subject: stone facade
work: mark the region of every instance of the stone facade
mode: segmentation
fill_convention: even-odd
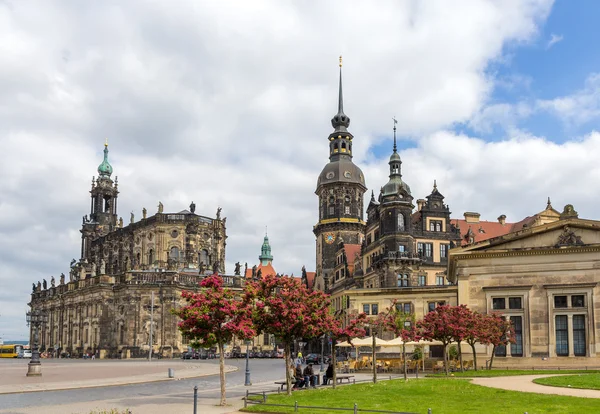
[[[516,344],[500,349],[497,353],[501,363],[518,365],[520,359],[550,360],[558,364],[579,357],[598,357],[600,352],[600,249],[600,221],[578,219],[571,206],[567,206],[562,214],[553,220],[540,220],[522,230],[450,251],[449,279],[458,285],[458,302],[469,306],[472,310],[484,313],[498,312],[511,319],[516,331]],[[484,351],[491,357],[491,348]]]
[[[49,287],[45,280],[33,286],[30,305],[32,309],[43,309],[48,315],[48,322],[42,329],[40,337],[41,350],[74,355],[98,351],[99,357],[133,357],[147,355],[150,347],[150,334],[152,330],[152,351],[167,356],[182,352],[187,342],[177,330],[177,319],[170,311],[182,305],[181,290],[194,290],[205,275],[224,271],[226,238],[226,218],[221,219],[219,208],[215,218],[197,215],[193,201],[188,210],[171,213],[164,212],[163,204],[159,203],[157,213],[149,217],[144,207],[141,219],[136,221],[132,212],[128,226],[123,226],[123,220],[117,218],[118,183],[111,179],[112,167],[108,162],[108,147],[105,146],[103,163],[98,167],[99,177],[92,181],[90,215],[83,217],[81,259],[72,260],[68,277],[62,274],[57,282],[53,276]],[[244,283],[242,276],[223,276],[227,286],[242,290]]]

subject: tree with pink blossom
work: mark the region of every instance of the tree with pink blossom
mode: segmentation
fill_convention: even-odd
[[[245,290],[245,302],[252,310],[252,319],[258,332],[274,335],[284,346],[286,373],[286,382],[288,395],[291,395],[291,383],[289,371],[291,358],[291,346],[295,340],[317,338],[324,334],[334,331],[337,323],[330,311],[330,297],[322,291],[311,291],[298,279],[287,277],[280,277],[273,275],[267,275],[255,281],[247,282]]]
[[[448,368],[447,347],[454,339],[454,335],[457,328],[453,325],[456,323],[451,306],[446,305],[436,307],[433,311],[426,314],[422,321],[417,322],[417,327],[422,338],[426,340],[432,341],[436,340],[442,343],[443,347],[443,355],[445,372],[448,376]]]
[[[224,359],[224,345],[235,338],[246,339],[254,337],[256,333],[252,323],[250,310],[242,300],[237,298],[234,292],[230,289],[224,288],[222,278],[216,273],[203,279],[200,283],[200,288],[199,292],[187,291],[182,291],[182,297],[187,304],[174,312],[181,320],[178,324],[181,333],[191,339],[194,346],[211,347],[217,345],[220,356],[220,384],[221,390],[220,405],[226,405]]]

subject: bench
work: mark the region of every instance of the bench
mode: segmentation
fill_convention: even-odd
[[[286,381],[276,381],[274,382],[276,385],[280,385],[280,389],[283,391],[286,386]],[[292,381],[292,387],[294,383]]]
[[[354,375],[336,375],[336,380],[337,378],[338,383],[342,383],[343,380],[346,380],[349,384],[351,379],[354,379]]]

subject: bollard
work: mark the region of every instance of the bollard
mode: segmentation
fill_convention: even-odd
[[[174,369],[170,368],[168,368],[168,378],[174,378]]]
[[[198,387],[196,384],[194,387],[194,401],[193,410],[193,414],[197,414],[197,401]]]
[[[298,403],[299,402],[295,401],[294,410],[294,412],[298,412]]]
[[[430,408],[428,408],[428,414],[432,414],[432,409]]]
[[[267,392],[263,391],[263,403],[266,403],[266,393]]]
[[[358,414],[358,410],[357,403],[354,403],[354,414]]]

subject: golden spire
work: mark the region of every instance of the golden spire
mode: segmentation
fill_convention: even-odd
[[[342,57],[342,55],[340,55],[339,58],[339,67],[341,68],[343,64]]]
[[[108,147],[108,138],[105,138],[105,145],[104,143],[105,147]]]

